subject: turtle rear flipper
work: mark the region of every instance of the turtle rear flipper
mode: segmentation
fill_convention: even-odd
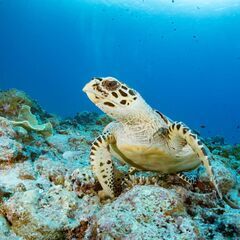
[[[191,178],[184,173],[182,172],[180,172],[176,174],[177,176],[185,182],[191,185],[195,185],[198,179],[196,178]]]

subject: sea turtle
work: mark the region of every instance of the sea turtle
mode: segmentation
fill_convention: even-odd
[[[113,197],[115,196],[114,175],[113,163],[111,155],[137,169],[145,171],[152,171],[170,174],[176,174],[188,182],[187,177],[181,173],[195,169],[201,164],[204,165],[216,190],[218,195],[222,200],[222,194],[218,187],[210,161],[211,159],[211,154],[205,144],[201,141],[197,135],[181,122],[174,122],[160,112],[155,110],[149,106],[137,91],[129,87],[115,78],[111,77],[100,78],[96,77],[86,84],[83,90],[94,104],[104,112],[115,120],[106,126],[102,134],[93,141],[90,154],[90,159],[93,171],[98,179],[106,195]]]

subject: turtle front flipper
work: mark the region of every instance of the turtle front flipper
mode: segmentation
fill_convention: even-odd
[[[210,179],[214,186],[220,198],[222,199],[222,194],[218,187],[217,183],[215,179],[212,167],[210,161],[211,154],[207,147],[201,141],[196,134],[195,134],[187,127],[182,123],[180,122],[175,122],[169,127],[168,138],[169,136],[169,141],[171,144],[171,141],[179,142],[179,139],[181,139],[187,143],[198,156],[206,169],[207,172],[210,177]]]
[[[90,158],[92,169],[103,189],[105,196],[109,196],[109,197],[113,198],[115,194],[114,179],[114,174],[113,163],[111,157],[109,145],[115,141],[114,137],[110,132],[106,132],[95,139],[92,145],[90,154]]]

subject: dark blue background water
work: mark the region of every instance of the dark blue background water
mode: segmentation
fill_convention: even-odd
[[[151,105],[175,120],[183,121],[195,129],[200,130],[203,135],[224,135],[231,143],[240,142],[240,101],[239,97],[240,81],[240,6],[230,9],[212,11],[206,7],[192,4],[189,11],[178,11],[177,3],[169,2],[165,10],[147,11],[152,6],[141,0],[141,9],[123,6],[95,4],[91,1],[47,0],[24,1],[16,0],[0,0],[0,89],[15,88],[23,90],[38,101],[47,111],[64,116],[73,116],[76,112],[84,110],[97,110],[81,90],[84,84],[94,76],[114,76],[126,82],[138,90]],[[206,125],[206,129],[199,129],[202,124]]]

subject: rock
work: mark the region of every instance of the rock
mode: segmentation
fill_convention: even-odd
[[[221,141],[212,141],[212,138],[211,138],[206,141],[207,145],[213,153],[221,156],[227,158],[233,157],[237,159],[238,160],[240,160],[240,144],[230,145],[225,144]]]
[[[47,189],[50,187],[51,183],[48,179],[43,178],[37,171],[35,171],[33,164],[31,161],[27,161],[20,163],[16,163],[12,166],[4,169],[0,169],[0,189],[4,190],[3,191],[3,192],[10,193],[12,194],[16,192],[24,189],[28,190],[35,189],[40,187],[41,188]]]
[[[97,215],[97,230],[99,239],[179,239],[198,239],[198,229],[191,218],[186,214],[185,209],[181,200],[175,191],[155,186],[136,186],[128,192],[122,195],[112,203],[105,206],[103,208]]]
[[[77,114],[74,118],[78,124],[85,125],[91,125],[95,124],[97,119],[99,116],[99,114],[95,112],[82,111],[84,112],[77,113]]]
[[[34,163],[34,165],[35,171],[43,177],[57,185],[61,184],[62,185],[63,185],[65,180],[65,176],[68,170],[64,164],[56,159],[52,159],[46,155],[41,155]]]
[[[5,116],[14,121],[23,105],[26,105],[32,108],[34,113],[38,112],[37,113],[41,116],[44,117],[47,115],[37,103],[37,102],[28,97],[25,93],[16,89],[9,89],[11,90],[4,91],[0,91],[0,116]]]
[[[108,126],[106,125],[113,121],[113,119],[109,117],[109,116],[105,114],[101,114],[101,116],[100,114],[96,122],[97,125],[101,125],[105,127],[106,126]]]
[[[62,156],[63,156],[63,158],[69,161],[72,160],[70,161],[75,160],[76,160],[80,158],[81,156],[80,157],[81,152],[77,151],[65,151]]]
[[[225,140],[224,137],[220,136],[216,136],[206,139],[207,144],[216,146],[220,146],[225,144]]]
[[[9,122],[6,118],[0,117],[0,163],[9,162],[7,163],[13,162],[19,157],[23,154],[22,153],[23,147],[21,143],[17,142],[14,138],[16,137],[16,133],[13,129],[13,127],[10,121]]]
[[[93,175],[93,173],[90,167],[82,167],[84,168],[79,168],[74,170],[72,173],[67,175],[66,178],[64,186],[69,190],[72,191],[76,192],[77,195],[81,197],[82,196],[85,194],[95,195],[97,194],[95,190],[97,190],[95,186],[96,186],[96,181]]]
[[[84,112],[77,113],[73,120],[77,122],[78,124],[83,125],[100,125],[105,126],[113,120],[109,117],[109,116],[105,114],[101,114],[94,112],[82,111]]]
[[[21,155],[22,151],[22,145],[16,141],[11,139],[7,137],[0,137],[0,163],[3,162],[9,162],[7,163],[13,162]]]
[[[234,172],[225,166],[225,164],[221,161],[223,161],[222,157],[218,156],[215,155],[214,158],[215,160],[211,162],[212,166],[214,170],[215,177],[217,180],[218,184],[220,188],[223,193],[227,193],[235,184],[236,183],[236,179],[234,175]],[[205,169],[201,174],[200,173],[199,179],[204,182],[208,182],[209,184],[210,179]]]
[[[16,132],[18,138],[25,139],[23,138],[28,138],[29,136],[28,135],[28,131],[24,128],[20,126],[18,126],[14,128]]]
[[[23,164],[19,165],[18,171],[19,173],[18,178],[22,180],[35,180],[37,177],[37,172],[35,170],[33,165],[31,161],[25,161]]]
[[[4,137],[14,138],[16,135],[15,130],[14,132],[13,127],[10,121],[3,117],[0,117],[0,137],[6,136]]]
[[[59,152],[63,153],[63,152],[71,150],[69,144],[68,145],[69,140],[69,136],[67,135],[55,134],[55,135],[48,137],[47,140],[48,144],[52,147],[53,147],[59,151]]]
[[[15,234],[12,232],[10,227],[8,223],[7,224],[7,220],[3,217],[5,216],[0,215],[0,239],[3,240],[24,240],[20,237],[17,237],[16,234]]]
[[[217,223],[216,222],[217,227],[216,231],[219,232],[221,232],[225,239],[240,239],[240,210],[238,211],[234,211],[231,209],[227,211],[222,215],[218,218]]]
[[[1,214],[0,217],[0,236],[3,235],[1,236],[5,236],[9,233],[10,229],[9,225],[8,225],[6,220]]]
[[[12,225],[12,229],[17,235],[22,237],[27,240],[42,240],[49,239],[54,240],[65,239],[65,232],[69,229],[73,229],[79,226],[81,221],[87,221],[98,210],[99,206],[97,198],[84,197],[80,200],[74,192],[70,192],[60,186],[53,186],[47,191],[37,189],[19,193],[15,193],[8,201],[6,201],[3,207],[5,214],[8,220]]]

